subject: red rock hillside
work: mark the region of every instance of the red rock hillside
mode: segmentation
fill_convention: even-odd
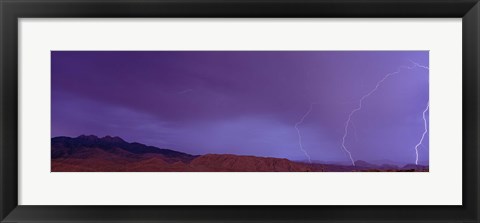
[[[201,156],[195,156],[171,150],[152,147],[137,143],[128,143],[117,137],[109,137],[99,138],[95,136],[85,136],[83,135],[76,138],[64,137],[57,137],[52,139],[52,156],[51,171],[54,172],[199,172],[298,172],[313,171],[311,167],[306,164],[293,162],[287,159],[231,155],[225,154],[209,154]]]
[[[423,172],[428,171],[428,166],[408,165],[402,168],[390,165],[376,165],[361,161],[357,161],[358,165],[354,166],[320,164],[316,163],[312,164],[287,160],[289,159],[223,154],[192,155],[172,150],[148,146],[138,143],[129,143],[118,137],[107,136],[102,138],[83,135],[75,138],[67,137],[52,137],[51,166],[51,172],[322,172],[326,171],[330,172],[375,171],[410,171]]]

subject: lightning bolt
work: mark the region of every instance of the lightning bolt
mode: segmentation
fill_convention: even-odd
[[[344,134],[342,138],[342,146],[343,150],[347,153],[351,162],[353,166],[355,166],[355,162],[351,153],[347,148],[345,144],[346,139],[348,135],[348,129],[351,122],[352,116],[357,112],[361,110],[363,105],[364,100],[376,92],[383,82],[393,75],[400,73],[402,68],[411,70],[415,68],[416,67],[424,68],[425,69],[429,69],[429,67],[421,65],[411,60],[409,61],[415,66],[402,66],[400,67],[394,72],[386,74],[383,78],[376,83],[375,87],[366,94],[361,97],[359,101],[358,106],[352,110],[349,114],[346,123],[345,121]],[[420,145],[423,140],[425,133],[424,133],[420,142],[419,141]],[[418,150],[416,145],[417,157],[418,160]]]
[[[299,141],[299,147],[300,149],[305,155],[308,159],[309,163],[312,163],[310,155],[307,152],[304,148],[302,142],[302,138],[301,133],[299,127],[304,121],[306,117],[310,114],[313,108],[313,105],[318,103],[310,103],[309,109],[304,114],[298,122],[296,122],[294,126],[297,132]]]
[[[421,65],[411,60],[409,60],[410,62],[414,64],[415,67],[418,67],[423,68],[429,70],[429,67],[427,66]]]
[[[415,164],[418,165],[418,158],[419,156],[418,151],[418,147],[422,145],[424,139],[426,134],[427,134],[428,130],[426,117],[426,113],[429,109],[429,104],[427,101],[427,105],[424,111],[423,110],[423,115],[422,115],[424,123],[424,131],[420,140],[416,145],[415,148],[416,155],[416,159]]]
[[[422,145],[424,139],[426,134],[427,134],[428,130],[427,122],[426,117],[426,113],[429,109],[429,101],[427,101],[427,105],[425,109],[422,114],[422,116],[424,123],[424,131],[420,140],[415,147],[416,157],[415,164],[418,165],[418,156],[419,158],[418,149],[419,149],[418,147]],[[429,67],[427,66],[421,65],[411,60],[409,61],[414,64],[417,68],[418,67],[429,70]]]

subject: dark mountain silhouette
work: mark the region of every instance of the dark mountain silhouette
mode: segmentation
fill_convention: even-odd
[[[58,158],[56,157],[65,155],[64,152],[73,153],[77,150],[84,148],[98,148],[104,150],[109,151],[115,148],[120,148],[131,153],[138,154],[147,154],[145,153],[161,154],[169,157],[184,158],[194,158],[195,156],[188,154],[167,149],[163,149],[134,142],[135,143],[129,143],[118,137],[106,136],[102,138],[93,135],[85,136],[87,135],[82,135],[76,138],[64,137],[56,137],[52,139],[52,158]]]
[[[107,136],[102,138],[92,135],[82,135],[76,138],[66,137],[58,137],[52,138],[52,148],[51,152],[52,162],[52,171],[57,172],[95,171],[106,172],[113,171],[117,172],[128,171],[148,172],[149,171],[187,171],[191,172],[200,171],[209,172],[214,171],[227,172],[268,172],[311,171],[314,169],[307,165],[290,161],[285,159],[249,156],[241,156],[226,154],[209,154],[201,156],[192,155],[168,149],[163,149],[138,143],[129,143],[118,137]]]
[[[361,168],[378,168],[378,165],[375,165],[362,160],[359,160],[355,161],[355,166]]]
[[[390,164],[381,164],[383,165],[379,165],[379,169],[398,169],[398,166]]]
[[[428,171],[428,166],[422,165],[410,164],[408,164],[404,166],[400,169],[407,171],[416,172],[423,172]]]
[[[372,164],[379,165],[391,165],[399,167],[399,166],[403,166],[407,164],[409,163],[407,163],[394,161],[387,159],[380,159],[376,160],[369,160],[368,162]]]
[[[138,143],[129,143],[118,137],[106,136],[102,138],[92,135],[82,135],[76,138],[68,137],[56,137],[51,140],[51,155],[52,161],[50,169],[54,172],[319,172],[327,171],[334,172],[369,171],[428,171],[428,166],[407,165],[401,168],[391,165],[377,165],[362,161],[356,161],[356,166],[346,165],[324,164],[317,163],[311,164],[304,162],[296,162],[280,158],[235,155],[231,154],[217,154],[193,155],[169,149],[159,148]]]

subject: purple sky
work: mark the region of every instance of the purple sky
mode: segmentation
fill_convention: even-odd
[[[194,154],[225,153],[279,157],[295,160],[307,160],[299,145],[299,140],[295,126],[313,103],[312,110],[298,126],[301,133],[303,146],[314,161],[349,163],[349,159],[341,145],[346,121],[350,112],[358,107],[361,97],[374,89],[377,83],[389,73],[400,71],[384,80],[374,93],[363,100],[362,109],[353,114],[345,144],[355,159],[368,161],[389,160],[403,164],[415,162],[415,146],[419,141],[424,130],[422,114],[428,103],[428,70],[417,66],[413,62],[426,66],[430,63],[428,51],[94,51],[52,51],[52,136],[76,136],[86,134],[119,136],[126,140]],[[419,163],[428,163],[428,133],[419,151]]]

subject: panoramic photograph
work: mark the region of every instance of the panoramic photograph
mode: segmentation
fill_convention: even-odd
[[[51,172],[429,172],[429,51],[51,51]]]

